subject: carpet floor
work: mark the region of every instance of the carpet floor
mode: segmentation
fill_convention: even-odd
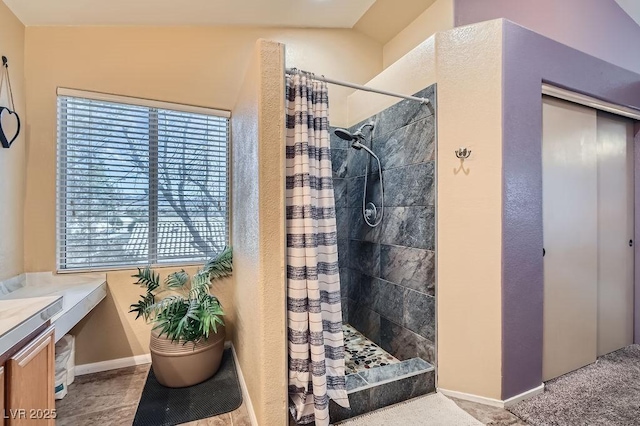
[[[342,422],[340,426],[379,426],[400,425],[423,426],[482,426],[482,424],[442,394],[438,393],[427,396],[416,398],[407,402],[383,409]]]
[[[640,425],[640,345],[633,345],[599,358],[595,363],[547,382],[544,393],[511,407],[510,411],[533,426],[598,425]]]

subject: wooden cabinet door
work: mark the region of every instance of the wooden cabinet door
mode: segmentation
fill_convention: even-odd
[[[2,413],[2,416],[0,416],[0,426],[5,426],[5,411],[6,407],[5,406],[5,371],[4,366],[0,366],[0,413]]]
[[[6,365],[7,370],[6,385],[6,419],[9,426],[36,425],[55,425],[55,407],[54,392],[55,370],[55,354],[54,327],[51,326],[16,354],[7,360]]]

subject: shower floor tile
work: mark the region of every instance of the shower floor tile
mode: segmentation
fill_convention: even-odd
[[[345,374],[352,374],[378,367],[387,365],[400,363],[400,361],[368,339],[349,324],[343,324],[343,330],[345,345],[345,362],[346,370]]]

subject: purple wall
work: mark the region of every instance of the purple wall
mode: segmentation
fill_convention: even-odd
[[[640,123],[636,122],[635,129],[635,143],[634,147],[635,165],[635,177],[634,175],[635,185],[634,191],[635,199],[635,205],[636,225],[634,231],[635,262],[634,277],[635,286],[634,303],[634,343],[640,344],[640,252],[637,248],[640,241],[640,224],[640,219],[636,218],[640,215],[640,127]]]
[[[627,69],[640,73],[640,26],[613,0],[455,0],[455,25],[460,26],[500,18],[505,18],[562,43]]]
[[[543,268],[542,255],[543,239],[542,216],[542,120],[541,85],[543,81],[617,104],[640,109],[640,75],[634,73],[578,51],[505,20],[504,35],[503,94],[503,269],[502,273],[503,345],[502,399],[506,399],[541,385],[542,379],[543,287]],[[457,0],[463,3],[472,3],[476,0]]]

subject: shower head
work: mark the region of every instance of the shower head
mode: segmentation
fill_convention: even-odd
[[[334,131],[334,134],[340,138],[341,139],[349,142],[353,142],[358,140],[358,137],[353,134],[347,130],[345,129],[339,128]]]
[[[351,143],[351,147],[355,149],[360,150],[362,146],[359,141],[359,140],[364,138],[362,133],[359,129],[356,133],[352,133],[346,129],[338,128],[333,133],[341,139]]]
[[[352,147],[356,149],[360,149],[363,147],[359,142],[361,139],[364,140],[364,136],[363,131],[366,127],[370,127],[372,131],[375,126],[374,122],[370,122],[364,124],[353,133],[348,130],[341,128],[336,129],[334,132],[335,135],[339,137],[339,138],[348,142],[352,142]]]

